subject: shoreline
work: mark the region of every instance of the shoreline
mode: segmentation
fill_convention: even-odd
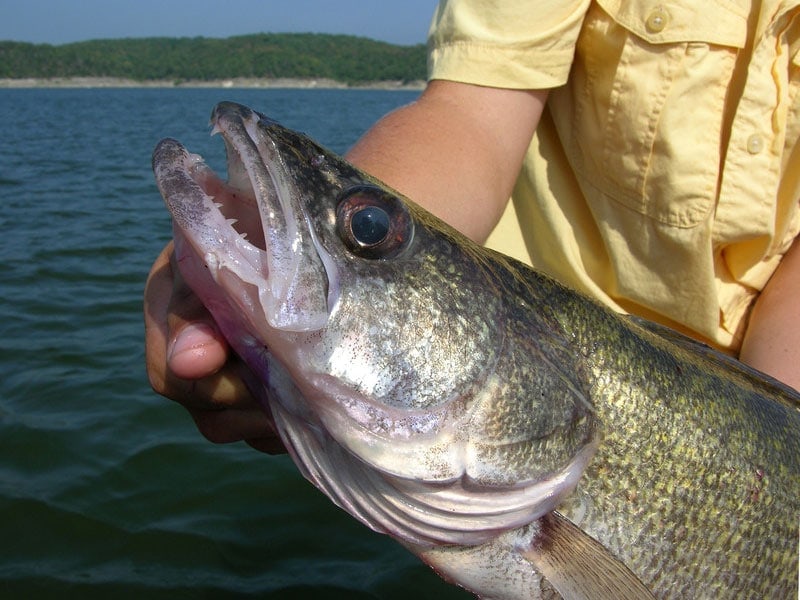
[[[112,77],[55,77],[47,78],[0,79],[0,89],[53,88],[198,88],[232,89],[239,88],[257,89],[261,88],[268,89],[284,88],[295,89],[353,89],[386,90],[423,90],[425,81],[376,81],[353,85],[325,78],[310,78],[306,79],[290,78],[234,78],[215,80],[158,80],[146,81]]]

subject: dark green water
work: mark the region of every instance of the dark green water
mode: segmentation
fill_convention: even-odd
[[[184,409],[155,395],[149,388],[143,366],[142,288],[151,262],[170,235],[170,223],[150,172],[150,152],[160,137],[175,136],[220,170],[225,157],[220,140],[208,137],[208,114],[215,103],[226,98],[249,104],[290,126],[306,131],[334,150],[343,151],[379,116],[415,97],[407,92],[291,90],[0,90],[0,364],[0,598],[391,598],[438,599],[470,597],[443,582],[397,544],[362,527],[303,480],[286,457],[267,457],[243,445],[215,446],[202,439]]]

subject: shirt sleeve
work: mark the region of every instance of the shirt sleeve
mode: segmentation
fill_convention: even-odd
[[[432,21],[428,39],[429,51],[428,65],[430,79],[444,79],[479,85],[517,89],[547,89],[560,86],[566,82],[574,56],[576,43],[590,0],[441,0]]]

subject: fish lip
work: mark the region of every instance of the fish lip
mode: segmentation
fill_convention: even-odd
[[[154,149],[152,162],[156,183],[172,217],[175,261],[184,278],[209,309],[218,322],[229,314],[235,314],[240,324],[231,326],[238,330],[243,325],[252,338],[267,326],[263,315],[252,309],[259,304],[258,283],[270,276],[264,260],[264,251],[245,239],[219,207],[220,191],[225,185],[197,154],[191,154],[178,140],[167,138],[160,141]]]
[[[212,110],[212,134],[220,134],[224,141],[228,159],[228,182],[223,182],[198,155],[192,154],[178,142],[169,138],[159,143],[153,153],[153,167],[159,188],[173,217],[175,227],[213,271],[215,281],[234,298],[246,286],[258,288],[257,297],[251,296],[246,303],[249,312],[262,311],[254,319],[266,322],[271,329],[294,332],[319,330],[327,324],[329,308],[335,300],[338,280],[335,266],[317,239],[304,211],[297,188],[292,186],[292,174],[281,160],[281,150],[268,131],[271,126],[280,129],[276,122],[239,104],[223,101]]]
[[[172,138],[166,138],[159,141],[154,150],[152,161],[156,182],[173,220],[174,227],[184,234],[190,236],[199,250],[206,250],[214,245],[203,236],[214,236],[220,245],[233,239],[244,239],[223,212],[214,187],[225,185],[212,170],[208,167],[200,156],[192,153],[180,142]],[[248,242],[255,250],[259,249]]]

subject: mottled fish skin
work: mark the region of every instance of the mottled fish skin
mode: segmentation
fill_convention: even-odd
[[[228,340],[259,380],[261,395],[299,469],[332,500],[373,529],[392,535],[449,579],[487,598],[546,598],[555,593],[529,561],[548,513],[556,508],[624,564],[658,598],[791,598],[797,595],[800,488],[800,399],[793,391],[701,345],[655,325],[615,314],[527,266],[478,246],[398,194],[306,137],[240,105],[224,102],[216,107],[211,120],[225,138],[229,161],[229,184],[220,183],[199,158],[173,140],[162,140],[153,155],[155,178],[173,216],[177,259],[185,278],[212,312]],[[390,232],[375,245],[361,245],[350,224],[364,206],[376,206],[389,216]],[[256,209],[264,228],[248,228],[248,244],[227,219],[254,222]]]

